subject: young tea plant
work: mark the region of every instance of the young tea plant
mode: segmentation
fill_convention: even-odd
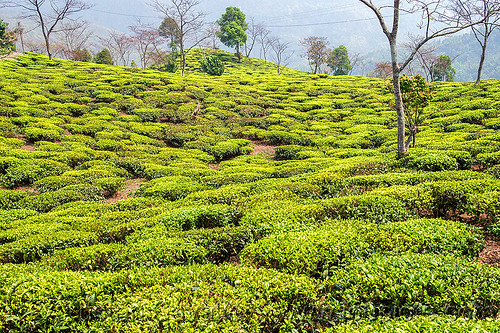
[[[419,127],[423,125],[429,116],[430,115],[424,113],[425,108],[429,105],[433,95],[433,86],[425,80],[425,78],[418,74],[413,77],[402,74],[400,81],[405,117],[405,123],[409,133],[408,137],[405,144],[407,150],[411,144],[414,149],[416,142],[416,136],[419,131]],[[387,85],[392,89],[392,79]]]

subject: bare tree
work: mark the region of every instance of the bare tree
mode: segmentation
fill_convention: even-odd
[[[220,27],[217,22],[212,22],[208,24],[206,29],[205,30],[206,35],[208,36],[205,45],[207,48],[216,49],[218,48],[220,40],[218,36],[218,34],[220,31]]]
[[[259,30],[259,35],[258,33],[257,41],[260,45],[260,57],[264,59],[267,63],[267,53],[269,50],[271,46],[272,42],[272,38],[269,37],[270,33],[269,29],[264,28]]]
[[[100,42],[104,48],[107,48],[110,52],[112,56],[115,63],[119,65],[125,66],[130,65],[130,58],[132,50],[134,43],[134,39],[130,36],[126,34],[119,32],[113,31],[109,31],[107,38],[99,38]]]
[[[352,75],[353,72],[355,68],[363,66],[364,60],[360,53],[354,53],[349,57],[350,59],[351,64],[351,68],[349,71],[348,75]]]
[[[141,67],[144,69],[151,64],[154,59],[158,58],[158,54],[162,53],[160,47],[165,41],[159,34],[158,30],[143,24],[139,23],[138,25],[129,27],[133,33],[132,37],[132,42],[136,49],[139,55]]]
[[[402,72],[413,59],[418,51],[428,42],[436,38],[449,35],[466,29],[484,21],[484,19],[477,21],[468,21],[450,11],[449,1],[443,0],[416,0],[406,1],[410,4],[408,8],[403,8],[401,0],[393,0],[393,5],[375,5],[373,0],[358,0],[363,4],[369,8],[376,16],[382,29],[388,40],[390,48],[393,84],[398,125],[398,152],[399,156],[404,156],[407,152],[412,141],[412,135],[410,134],[407,140],[405,138],[405,116],[400,83],[400,77]],[[423,33],[415,44],[414,49],[410,51],[406,58],[400,62],[398,55],[398,35],[401,13],[419,14],[421,17],[421,23],[419,26]],[[388,26],[386,18],[382,12],[387,9],[392,12],[392,27]]]
[[[287,66],[293,54],[293,53],[289,51],[290,42],[285,42],[276,37],[270,37],[269,40],[270,46],[273,53],[273,57],[275,62],[277,66],[277,71],[278,75],[282,75],[282,69]]]
[[[184,76],[186,64],[186,56],[192,48],[197,46],[209,37],[203,30],[205,14],[196,9],[200,2],[197,0],[150,0],[150,6],[176,22],[178,27],[179,33],[178,38],[181,63],[181,75]]]
[[[24,28],[21,23],[22,22],[17,22],[17,26],[16,27],[13,31],[15,34],[18,40],[20,40],[22,49],[22,52],[25,53],[24,34]]]
[[[299,42],[305,49],[305,53],[304,57],[308,60],[310,66],[313,73],[317,74],[323,64],[325,64],[328,56],[328,51],[327,49],[328,41],[326,37],[319,37],[311,36]]]
[[[481,46],[481,55],[477,75],[476,84],[480,84],[481,80],[482,72],[484,65],[489,38],[499,25],[500,21],[500,2],[497,0],[477,0],[473,1],[467,0],[454,0],[454,12],[468,22],[481,21],[479,24],[471,26],[475,38]]]
[[[21,8],[22,12],[21,18],[33,20],[40,28],[45,42],[45,48],[50,60],[52,56],[50,40],[52,34],[58,32],[57,28],[59,24],[74,15],[92,7],[92,5],[82,0],[7,0],[5,3],[7,7],[16,7]]]
[[[60,33],[58,35],[59,38],[57,40],[60,51],[65,57],[69,59],[74,60],[74,56],[77,51],[85,49],[88,47],[88,42],[93,33],[89,28],[88,22],[83,21],[70,21],[61,23]]]
[[[412,68],[407,72],[422,72],[427,82],[428,81],[432,81],[432,69],[436,62],[439,57],[437,56],[436,52],[439,48],[433,44],[429,44],[419,48],[415,54],[414,59],[409,63],[408,68]],[[420,40],[410,35],[410,41],[402,46],[410,52],[415,49]],[[414,67],[415,65],[420,68],[420,71],[416,70]]]
[[[391,76],[392,72],[392,67],[391,63],[387,62],[379,62],[375,64],[375,68],[373,72],[369,75],[377,78],[386,79]]]
[[[248,25],[247,36],[247,40],[245,44],[245,53],[246,57],[249,57],[253,50],[259,38],[262,34],[265,29],[263,25],[259,23],[256,23],[254,17],[250,18],[250,22]]]

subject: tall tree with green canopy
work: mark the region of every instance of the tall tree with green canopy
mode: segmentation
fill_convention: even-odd
[[[348,75],[352,67],[351,62],[349,58],[347,48],[343,45],[341,45],[337,48],[336,48],[329,53],[327,59],[327,65],[332,69],[332,74],[336,76],[339,75]]]
[[[111,55],[109,50],[107,49],[103,49],[103,50],[96,54],[96,55],[94,58],[94,62],[98,64],[100,64],[113,65],[114,63]]]
[[[438,81],[453,82],[456,72],[454,68],[452,68],[452,61],[450,57],[446,55],[440,55],[436,62],[432,66],[432,81]]]
[[[165,17],[160,26],[158,30],[159,31],[159,35],[165,38],[169,41],[169,45],[173,53],[176,48],[177,49],[180,42],[180,32],[178,23],[174,19],[170,17]]]
[[[239,8],[235,7],[228,7],[225,12],[222,16],[217,22],[220,27],[220,32],[217,34],[223,44],[229,47],[235,47],[239,62],[241,60],[240,47],[244,45],[247,40],[247,36],[245,32],[248,28],[248,26],[245,20],[245,15]]]

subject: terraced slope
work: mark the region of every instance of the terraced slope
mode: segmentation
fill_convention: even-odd
[[[198,71],[198,53],[192,54],[188,77],[154,71],[53,60],[32,53],[0,62],[0,324],[0,332],[76,331],[129,332],[160,331],[205,332],[380,331],[491,332],[500,327],[495,320],[500,310],[500,268],[477,262],[487,234],[489,247],[496,246],[500,205],[500,81],[487,81],[478,87],[471,84],[439,84],[417,138],[417,146],[404,159],[396,159],[396,121],[385,82],[378,79],[311,75],[291,70],[277,76],[273,64],[251,59],[236,64],[230,55],[221,53],[228,70],[220,77],[212,77]],[[489,251],[487,263],[498,261]]]

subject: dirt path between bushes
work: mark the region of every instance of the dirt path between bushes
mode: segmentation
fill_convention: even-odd
[[[491,235],[485,235],[485,247],[483,251],[479,255],[479,262],[495,266],[500,267],[500,241],[495,237]]]
[[[276,146],[271,145],[266,143],[262,141],[252,141],[254,148],[253,152],[250,153],[250,155],[256,156],[262,153],[267,159],[273,159],[275,156],[275,152]]]
[[[125,187],[122,189],[118,191],[111,197],[107,199],[106,198],[106,203],[111,204],[115,203],[119,201],[124,200],[129,198],[140,188],[141,184],[145,182],[145,180],[143,179],[127,179],[125,182]]]

